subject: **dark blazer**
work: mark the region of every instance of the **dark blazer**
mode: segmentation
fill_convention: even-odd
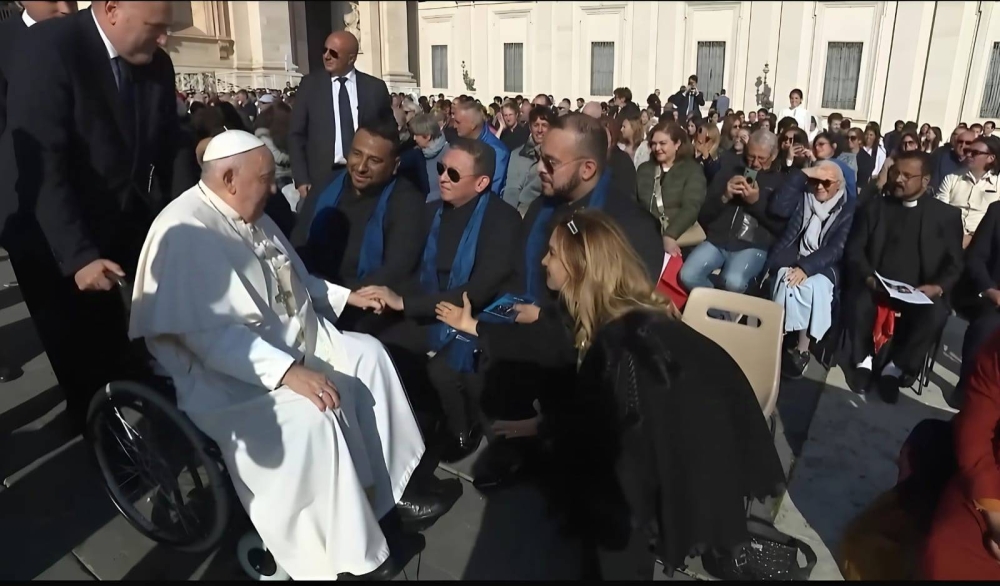
[[[962,236],[963,232],[960,210],[936,199],[929,193],[922,196],[921,206],[929,206],[922,215],[922,223],[916,252],[920,259],[921,282],[916,285],[937,284],[948,295],[962,274],[963,264]],[[858,209],[844,254],[845,266],[845,283],[849,286],[862,286],[863,281],[877,270],[876,264],[881,257],[886,243],[886,229],[884,214],[887,205],[894,205],[885,197],[875,199]]]
[[[30,34],[24,35],[16,51],[32,58],[17,60],[9,77],[7,130],[0,142],[0,164],[5,165],[0,190],[16,191],[18,208],[27,214],[31,210],[39,228],[63,276],[70,276],[95,259],[106,258],[119,263],[129,274],[133,273],[149,225],[167,200],[175,194],[173,173],[179,131],[172,61],[164,50],[157,50],[149,64],[133,67],[136,120],[130,125],[123,114],[112,65],[91,11],[85,10],[71,16],[46,20],[33,26]],[[195,178],[186,178],[177,185],[185,189],[195,183]],[[12,209],[7,205],[2,218],[5,222]]]
[[[0,24],[0,135],[2,135],[6,125],[7,112],[8,71],[13,65],[15,57],[15,48],[21,37],[29,28],[18,13],[9,17]]]
[[[856,155],[857,165],[857,187],[859,194],[868,183],[872,180],[871,175],[874,169],[875,163],[874,158],[863,149],[860,149]]]
[[[677,108],[678,118],[678,122],[683,123],[689,115],[694,114],[696,119],[702,118],[700,107],[705,105],[704,94],[700,92],[694,97],[692,107],[689,108],[689,98],[687,90],[683,91],[671,96],[671,100]]]
[[[966,252],[965,270],[962,281],[962,288],[963,297],[968,297],[967,302],[975,299],[978,294],[988,289],[997,288],[1000,283],[1000,201],[989,205],[984,217],[978,227]]]
[[[292,173],[296,185],[308,184],[318,188],[326,184],[330,178],[335,155],[335,145],[340,133],[335,126],[333,88],[330,74],[323,69],[309,74],[302,78],[297,92],[291,120],[288,140],[292,166]],[[358,128],[381,121],[395,123],[390,97],[385,84],[382,80],[356,70],[358,102]],[[345,144],[345,154],[351,146]]]
[[[801,268],[809,276],[822,273],[836,286],[838,286],[841,260],[852,225],[857,200],[843,196],[837,210],[828,221],[832,222],[828,229],[817,250],[805,257],[799,257],[799,243],[804,232],[803,219],[804,194],[807,177],[800,171],[796,171],[788,177],[781,191],[772,200],[772,204],[785,201],[794,204],[784,232],[774,245],[769,253],[767,263],[768,270],[773,272],[780,268],[794,266]]]

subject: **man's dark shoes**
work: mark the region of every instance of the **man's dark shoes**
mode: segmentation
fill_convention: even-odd
[[[19,368],[15,367],[0,367],[0,383],[6,383],[15,380],[23,375],[23,371]]]
[[[795,347],[787,349],[783,358],[781,367],[783,376],[793,380],[802,378],[804,372],[810,361],[810,355],[808,351],[798,351]]]
[[[481,443],[483,435],[482,426],[478,425],[473,425],[471,429],[452,438],[442,456],[441,461],[445,463],[453,463],[464,459],[476,451]]]
[[[885,375],[881,375],[878,381],[878,389],[880,397],[886,404],[894,404],[898,402],[900,391],[899,391],[901,382],[899,377]]]
[[[402,522],[409,525],[425,525],[431,523],[448,512],[462,494],[462,485],[458,478],[443,480],[433,479],[433,481],[425,482],[418,486],[412,482],[408,485],[396,507]]]
[[[392,536],[386,536],[390,551],[389,557],[377,568],[371,572],[358,576],[344,572],[338,576],[338,580],[355,581],[386,581],[391,580],[401,573],[412,558],[423,550],[426,544],[426,540],[422,535],[415,533],[399,533]]]

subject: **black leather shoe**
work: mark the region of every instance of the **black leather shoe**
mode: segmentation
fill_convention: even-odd
[[[411,485],[407,487],[396,507],[402,522],[406,524],[422,524],[432,522],[447,513],[462,494],[461,480],[457,479],[442,480],[432,489],[428,489]]]
[[[355,581],[386,581],[391,580],[401,573],[412,558],[423,550],[426,544],[425,538],[421,534],[403,533],[389,541],[390,555],[380,566],[371,572],[358,576],[348,573],[342,573],[338,575],[338,580]]]
[[[474,425],[468,432],[460,434],[452,440],[442,456],[441,461],[445,463],[452,463],[460,461],[466,458],[477,450],[482,440],[483,434],[481,425]]]
[[[23,375],[23,371],[17,367],[0,367],[0,383],[5,383],[10,382],[19,378]]]
[[[898,402],[900,393],[900,379],[896,377],[882,375],[878,380],[878,389],[881,399],[888,404],[894,404]]]

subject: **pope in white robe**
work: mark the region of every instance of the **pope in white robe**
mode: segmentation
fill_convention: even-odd
[[[141,254],[133,293],[130,338],[144,338],[148,349],[173,380],[180,410],[219,445],[240,499],[262,539],[278,563],[294,580],[334,580],[342,573],[361,575],[377,569],[390,552],[378,522],[399,500],[425,448],[404,389],[385,349],[371,336],[337,331],[333,324],[347,303],[370,308],[376,303],[310,275],[284,236],[262,210],[273,188],[273,158],[260,141],[247,133],[228,131],[213,140],[206,151],[203,180],[167,206],[151,226]],[[240,160],[240,166],[219,170],[221,161]]]

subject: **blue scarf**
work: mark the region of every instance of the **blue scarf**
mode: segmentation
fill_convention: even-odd
[[[547,227],[556,209],[561,202],[555,198],[542,195],[542,206],[533,224],[526,243],[526,284],[527,296],[534,299],[542,298],[545,294],[544,285],[540,285],[537,276],[541,268],[541,262],[548,247],[548,239],[549,233]],[[606,168],[591,194],[588,208],[597,209],[604,209],[611,181],[611,170]]]
[[[448,291],[459,288],[468,282],[474,266],[479,235],[489,198],[488,193],[480,195],[472,215],[463,232],[457,252],[453,260],[447,286]],[[438,321],[430,328],[429,343],[431,350],[437,353],[443,350],[448,353],[446,358],[450,367],[458,372],[468,373],[474,371],[474,352],[477,347],[474,340],[462,336],[454,329]],[[425,292],[432,294],[441,292],[437,271],[437,250],[443,207],[443,203],[435,214],[424,248],[420,270],[420,283]],[[457,343],[450,343],[457,339]]]
[[[384,221],[390,196],[396,183],[395,176],[382,191],[375,210],[366,225],[359,257],[357,278],[362,279],[382,266],[384,258]],[[319,242],[330,214],[338,205],[345,186],[347,173],[346,170],[337,176],[318,197],[313,219],[309,229],[307,242]]]

